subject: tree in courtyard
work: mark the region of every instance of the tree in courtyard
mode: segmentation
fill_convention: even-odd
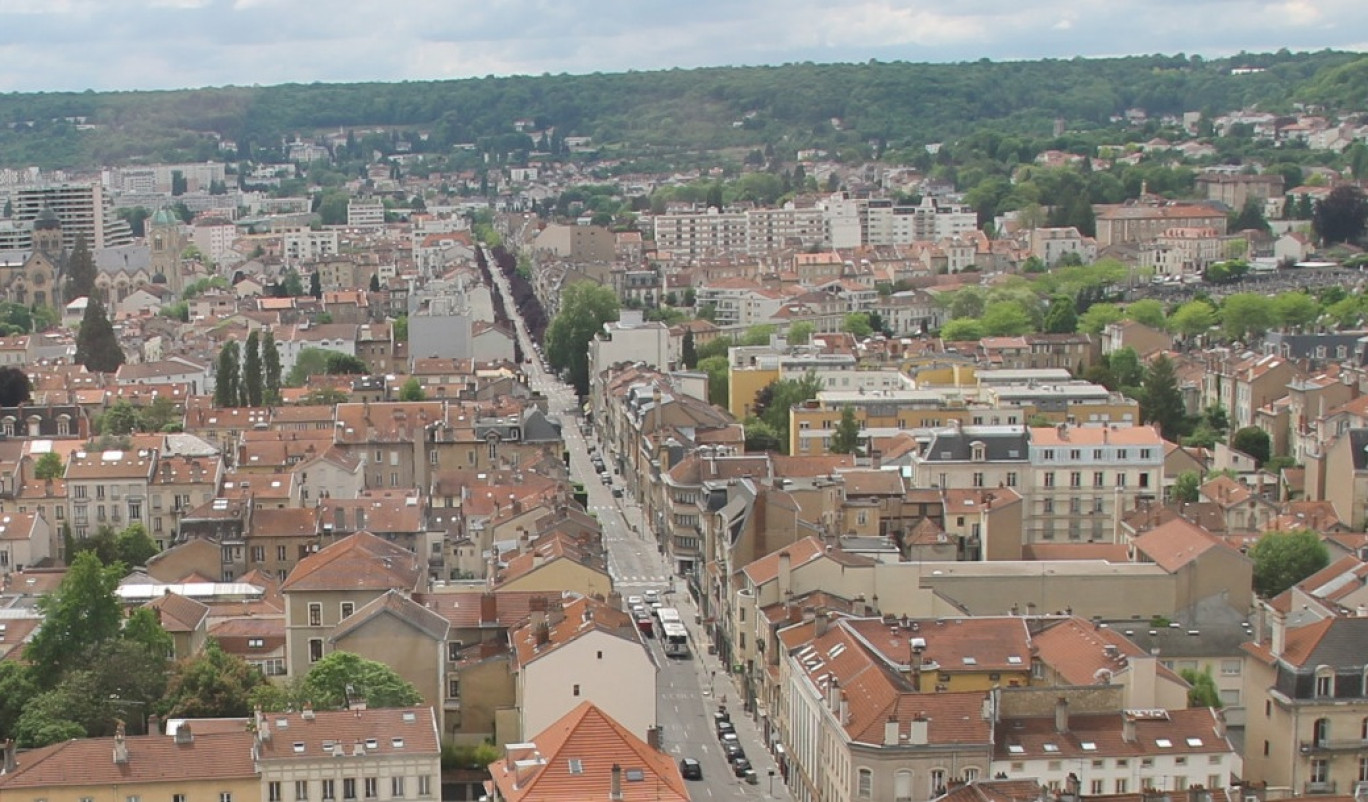
[[[787,334],[787,343],[794,345],[805,345],[809,343],[813,334],[815,333],[816,327],[812,322],[800,320],[790,325]]]
[[[1160,330],[1164,329],[1165,325],[1164,307],[1160,301],[1153,299],[1142,299],[1125,306],[1124,315],[1131,320]]]
[[[986,335],[993,336],[1019,336],[1032,332],[1035,328],[1030,315],[1017,300],[1003,300],[988,304],[979,320]]]
[[[254,330],[249,333],[245,343],[242,366],[242,386],[245,406],[258,407],[262,405],[264,400],[264,378],[260,347],[260,334]]]
[[[1193,503],[1198,501],[1201,482],[1201,475],[1196,471],[1185,471],[1178,476],[1171,491],[1171,501]]]
[[[135,522],[129,525],[116,536],[114,545],[119,561],[129,568],[145,566],[149,560],[159,552],[155,542],[151,539],[143,525]]]
[[[1362,189],[1352,184],[1344,184],[1336,187],[1316,205],[1312,217],[1313,228],[1324,244],[1347,242],[1356,243],[1363,237],[1368,216],[1368,201]]]
[[[948,321],[942,328],[940,332],[941,339],[948,342],[963,342],[979,340],[984,336],[984,329],[978,320],[971,318],[959,318]]]
[[[316,299],[322,299],[321,275],[317,269],[310,274],[309,294]]]
[[[14,407],[22,405],[29,401],[31,393],[31,383],[26,371],[15,366],[0,367],[0,406],[7,407]]]
[[[1121,308],[1111,303],[1092,303],[1078,319],[1077,331],[1089,334],[1099,334],[1108,326],[1113,323],[1118,322],[1123,318],[1124,314]]]
[[[305,699],[319,709],[342,709],[348,707],[348,701],[357,702],[364,701],[368,707],[383,708],[412,706],[422,703],[422,696],[413,685],[398,675],[392,668],[382,663],[362,658],[355,654],[342,651],[334,651],[315,663],[303,678],[302,691]]]
[[[65,271],[66,278],[65,297],[68,302],[81,297],[94,298],[96,294],[96,280],[98,275],[93,256],[83,235],[77,235],[73,248],[68,256]]]
[[[1248,555],[1253,561],[1253,583],[1255,591],[1265,598],[1272,598],[1329,564],[1329,551],[1315,532],[1303,529],[1285,533],[1271,532],[1261,537],[1249,551]]]
[[[1237,293],[1226,298],[1222,304],[1221,317],[1222,332],[1231,340],[1243,340],[1260,336],[1265,332],[1276,326],[1277,322],[1272,299],[1265,295],[1253,293]]]
[[[92,372],[113,373],[125,362],[125,356],[103,304],[98,298],[89,297],[80,328],[76,340],[75,361]]]
[[[697,365],[697,369],[704,372],[708,377],[708,403],[727,409],[729,404],[729,365],[727,356],[710,356],[700,359]]]
[[[1260,467],[1271,458],[1271,443],[1268,433],[1256,426],[1242,428],[1235,432],[1231,439],[1231,447],[1248,455],[1255,460],[1256,467]]]
[[[121,607],[114,592],[124,571],[119,565],[105,567],[96,555],[88,552],[77,555],[56,591],[39,599],[38,608],[44,615],[43,623],[25,648],[24,656],[36,672],[35,677],[40,685],[52,686],[66,668],[77,664],[91,647],[119,636],[122,619]]]
[[[800,378],[779,380],[772,382],[757,393],[754,405],[754,414],[771,427],[780,438],[786,451],[790,437],[790,425],[789,414],[792,407],[814,398],[822,388],[821,380],[813,373],[809,372]]]
[[[845,454],[860,455],[860,427],[853,407],[847,405],[842,408],[841,417],[832,436],[829,451],[836,454]]]
[[[15,726],[26,705],[38,692],[28,667],[18,660],[0,661],[0,742],[14,737]]]
[[[1164,438],[1174,442],[1181,434],[1185,422],[1186,412],[1173,364],[1166,355],[1160,354],[1151,364],[1145,373],[1140,400],[1142,418],[1145,422],[1157,424]]]
[[[221,408],[239,407],[240,397],[240,349],[236,340],[229,340],[222,347],[218,358],[215,379],[214,406]]]
[[[844,331],[853,335],[857,338],[863,339],[869,337],[874,331],[870,321],[870,317],[868,313],[860,312],[851,312],[846,315],[844,321]]]
[[[698,355],[692,329],[686,330],[682,339],[681,352],[681,360],[685,368],[692,369],[696,366],[698,359]]]
[[[210,638],[199,654],[181,660],[173,666],[168,684],[165,700],[170,717],[205,718],[241,717],[252,714],[251,697],[253,691],[264,683],[261,671],[237,656],[224,652],[216,639]]]
[[[1239,212],[1231,218],[1229,229],[1232,233],[1247,230],[1256,230],[1266,232],[1270,229],[1263,212],[1263,204],[1261,199],[1251,195],[1247,198]]]
[[[280,402],[280,394],[282,367],[279,352],[272,332],[267,330],[261,344],[261,358],[264,375],[263,401],[268,404],[275,404]]]
[[[1313,296],[1301,291],[1282,292],[1273,298],[1273,312],[1277,320],[1284,326],[1291,328],[1301,328],[1315,323],[1319,318],[1322,311],[1320,303]]]
[[[1218,709],[1223,706],[1218,689],[1212,676],[1209,665],[1204,671],[1188,668],[1182,669],[1180,676],[1191,685],[1188,694],[1188,703],[1190,708],[1213,708]]]
[[[43,481],[61,478],[65,470],[65,466],[61,457],[57,452],[49,451],[38,458],[34,466],[34,475],[36,479]]]
[[[399,393],[399,400],[407,402],[416,402],[426,400],[426,394],[423,386],[417,377],[410,377],[401,387]]]
[[[619,302],[616,294],[611,288],[589,282],[576,282],[563,292],[559,311],[545,334],[547,360],[555,371],[565,370],[578,395],[587,396],[589,386],[588,343],[602,329],[602,324],[619,319]]]
[[[171,636],[161,625],[158,612],[148,607],[140,607],[133,611],[126,620],[121,635],[122,640],[141,648],[150,656],[164,661],[173,652],[174,642]]]

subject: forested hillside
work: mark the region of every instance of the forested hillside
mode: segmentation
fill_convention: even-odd
[[[1219,60],[1174,56],[946,64],[883,63],[732,68],[397,83],[287,85],[156,92],[8,94],[0,98],[0,166],[86,167],[135,161],[218,158],[210,132],[252,147],[277,146],[281,137],[347,126],[410,126],[429,132],[424,148],[443,151],[457,143],[472,142],[498,147],[497,136],[514,139],[512,121],[526,118],[563,135],[589,135],[602,145],[624,145],[635,152],[770,145],[790,150],[881,142],[894,149],[948,139],[985,127],[1013,133],[1044,135],[1056,117],[1085,129],[1129,108],[1142,107],[1153,115],[1194,110],[1216,113],[1253,104],[1276,111],[1302,99],[1335,104],[1362,104],[1368,59],[1360,54],[1328,52],[1243,55]],[[82,118],[95,129],[82,131],[62,118]],[[1231,67],[1260,67],[1265,71],[1232,76]]]

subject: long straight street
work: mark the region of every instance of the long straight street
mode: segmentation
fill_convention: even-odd
[[[742,746],[760,782],[753,786],[734,776],[715,735],[713,719],[720,706],[741,698],[724,667],[709,651],[703,629],[697,625],[697,610],[681,579],[671,576],[667,560],[660,552],[639,507],[612,495],[611,487],[602,483],[593,467],[589,450],[592,434],[585,436],[580,427],[582,420],[574,390],[546,371],[539,353],[513,303],[510,285],[487,251],[486,256],[527,361],[523,366],[532,389],[547,396],[550,413],[560,420],[572,478],[583,483],[588,494],[588,507],[601,523],[613,585],[625,598],[652,589],[661,593],[664,606],[677,608],[690,634],[691,655],[685,659],[667,658],[657,638],[646,641],[658,668],[656,722],[663,728],[662,747],[677,759],[692,757],[702,764],[704,780],[689,783],[693,799],[791,799],[756,728],[735,703],[727,705]],[[614,487],[622,482],[614,476]]]

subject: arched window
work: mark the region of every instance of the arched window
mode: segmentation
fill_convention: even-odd
[[[897,771],[894,777],[894,798],[895,802],[911,802],[913,795],[914,775],[912,771],[906,769]]]
[[[41,436],[41,418],[35,414],[27,418],[27,429],[29,437],[37,437]]]
[[[1318,746],[1322,746],[1329,741],[1330,729],[1330,722],[1328,718],[1319,718],[1314,721],[1313,728],[1313,745]]]
[[[7,416],[2,420],[0,420],[0,433],[6,436],[14,436],[16,419],[11,416]]]
[[[869,799],[873,797],[873,771],[867,768],[862,767],[857,769],[857,778],[856,797],[862,799]]]
[[[57,420],[57,432],[59,436],[70,436],[70,427],[71,417],[66,414],[61,414]]]

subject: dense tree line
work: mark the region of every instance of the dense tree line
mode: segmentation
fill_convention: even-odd
[[[433,82],[325,84],[237,87],[160,92],[8,94],[0,98],[0,129],[0,160],[53,168],[122,163],[136,156],[183,161],[222,158],[214,133],[236,142],[238,158],[279,159],[282,137],[314,130],[367,125],[422,127],[430,136],[407,140],[415,151],[446,151],[455,143],[474,143],[482,151],[506,153],[563,148],[564,135],[592,135],[598,142],[680,149],[762,146],[782,142],[788,147],[820,146],[859,155],[874,141],[878,151],[961,136],[990,123],[1005,130],[1046,134],[1057,117],[1079,127],[1102,125],[1126,108],[1142,107],[1153,115],[1199,110],[1210,113],[1251,105],[1283,110],[1299,99],[1362,105],[1364,58],[1352,53],[1278,53],[1208,60],[1181,55],[1023,62],[814,64],[579,75],[500,77]],[[341,158],[386,148],[385,133],[338,147]],[[512,129],[518,119],[531,119],[539,130],[554,126],[557,136],[535,140]],[[78,131],[67,117],[84,117],[98,129]],[[1230,75],[1235,66],[1265,68],[1260,74]]]

